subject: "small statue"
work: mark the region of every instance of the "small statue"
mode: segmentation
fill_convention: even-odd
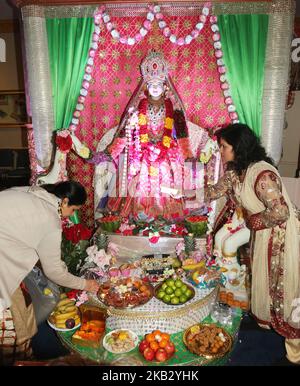
[[[216,262],[221,268],[222,273],[225,279],[225,287],[231,290],[237,290],[245,288],[246,269],[245,265],[240,266],[237,259],[237,252],[238,248],[249,241],[250,237],[250,231],[246,226],[242,210],[241,208],[237,207],[231,219],[227,221],[225,225],[215,234],[214,254],[216,257]]]

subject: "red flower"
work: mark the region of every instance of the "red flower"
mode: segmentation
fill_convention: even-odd
[[[65,238],[75,244],[76,244],[81,240],[89,240],[92,235],[92,231],[88,228],[82,224],[75,224],[71,226],[63,228],[63,232],[65,236]]]
[[[186,221],[194,223],[199,222],[207,221],[207,217],[205,216],[191,216],[187,218],[186,217]]]
[[[67,297],[70,299],[76,299],[78,294],[83,291],[79,290],[74,290],[76,289],[72,290],[66,293]]]
[[[66,137],[61,136],[57,135],[56,138],[56,144],[61,152],[69,152],[72,147],[72,139],[70,135],[69,135]]]
[[[122,233],[124,236],[128,236],[133,234],[133,233],[132,229],[127,229],[122,232]]]
[[[153,237],[149,238],[149,241],[154,244],[155,244],[159,241],[160,237],[161,236],[151,236]]]

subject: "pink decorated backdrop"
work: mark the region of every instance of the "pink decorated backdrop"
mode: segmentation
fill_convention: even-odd
[[[101,32],[94,64],[89,91],[85,103],[85,108],[81,115],[76,134],[80,140],[94,150],[105,132],[119,123],[122,114],[130,98],[140,81],[140,64],[151,48],[162,52],[170,65],[170,76],[184,104],[188,119],[202,127],[207,128],[226,125],[231,122],[224,100],[223,92],[220,86],[219,75],[215,57],[211,29],[208,19],[199,36],[188,45],[179,46],[172,43],[163,36],[156,22],[153,23],[151,30],[143,40],[132,46],[124,45],[113,39],[103,23],[101,26]],[[68,157],[68,172],[70,177],[84,184],[88,192],[88,201],[82,211],[81,220],[89,225],[93,225],[93,180],[94,166],[81,159],[72,152]],[[199,16],[165,16],[165,20],[177,36],[187,36],[197,23]],[[137,33],[146,17],[129,17],[115,18],[111,19],[121,35],[132,36]]]

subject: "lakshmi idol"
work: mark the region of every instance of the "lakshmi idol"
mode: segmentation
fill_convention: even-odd
[[[205,141],[210,137],[205,130],[191,123],[186,124],[183,105],[168,75],[168,65],[161,53],[151,51],[142,63],[141,67],[142,81],[129,103],[118,128],[116,129],[112,143],[106,147],[105,141],[98,146],[98,150],[104,150],[119,172],[114,171],[112,164],[104,170],[103,163],[96,166],[95,185],[96,206],[105,204],[107,210],[119,213],[122,217],[148,220],[161,216],[168,220],[174,220],[182,218],[188,213],[183,196],[183,189],[192,189],[192,184],[189,167],[185,166],[185,160],[191,159],[193,155],[188,137],[188,131],[197,130],[198,143]],[[107,192],[106,200],[103,199],[105,188]]]

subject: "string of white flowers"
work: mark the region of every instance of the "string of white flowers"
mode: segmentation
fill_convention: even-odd
[[[195,25],[194,29],[189,34],[184,37],[179,37],[170,31],[171,30],[164,19],[164,15],[160,11],[160,6],[156,5],[157,6],[149,6],[150,10],[150,14],[153,14],[153,18],[155,17],[158,21],[159,28],[161,29],[164,36],[169,39],[172,43],[180,46],[189,44],[198,37],[206,22],[208,16],[210,12],[211,4],[210,2],[206,2],[203,7],[201,14],[199,18],[199,22]]]
[[[161,7],[158,5],[149,5],[148,8],[149,10],[143,23],[142,22],[142,26],[136,34],[132,37],[122,36],[111,20],[110,15],[102,8],[100,8],[99,15],[101,14],[102,19],[106,27],[108,32],[110,32],[111,36],[122,44],[132,46],[141,41],[148,33],[152,27],[152,23],[157,20],[160,29],[165,37],[169,39],[173,44],[182,45],[186,45],[190,44],[192,40],[196,39],[199,35],[204,26],[208,16],[210,12],[211,5],[210,1],[204,4],[204,5],[198,22],[190,33],[184,37],[178,37],[172,33],[165,20],[164,21],[164,16],[161,11]]]
[[[231,96],[230,86],[226,76],[226,68],[224,62],[222,58],[223,57],[223,53],[221,41],[221,37],[219,32],[219,28],[217,22],[217,16],[213,15],[211,17],[210,15],[211,30],[213,34],[212,38],[214,42],[213,47],[214,45],[214,51],[218,68],[219,77],[221,84],[221,88],[223,92],[224,97],[224,101],[227,107],[228,112],[232,123],[238,123],[239,121],[237,112]]]

